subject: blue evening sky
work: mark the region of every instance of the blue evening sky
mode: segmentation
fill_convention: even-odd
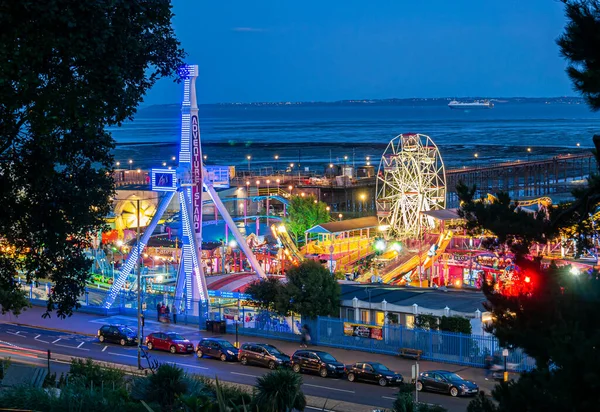
[[[564,70],[565,64],[555,43],[565,24],[562,4],[555,0],[223,0],[216,1],[174,0],[174,29],[188,55],[188,62],[201,66],[198,82],[199,101],[203,103],[269,101],[330,101],[346,99],[409,97],[497,96],[549,96],[574,95]],[[180,101],[181,87],[163,79],[148,94],[145,104],[175,103]]]

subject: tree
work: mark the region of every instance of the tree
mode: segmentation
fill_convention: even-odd
[[[600,0],[561,0],[565,5],[565,13],[568,21],[563,34],[556,40],[562,54],[569,63],[567,73],[573,83],[574,89],[583,95],[592,110],[596,111],[600,109],[600,64]]]
[[[111,175],[113,160],[111,153],[115,143],[105,127],[118,125],[132,117],[145,94],[159,78],[173,75],[182,63],[183,53],[171,27],[171,2],[165,0],[84,2],[76,0],[49,0],[36,2],[22,1],[0,1],[0,164],[0,291],[0,303],[3,312],[19,313],[27,303],[14,277],[18,273],[24,274],[28,282],[41,278],[50,279],[54,284],[48,303],[46,315],[57,306],[57,316],[64,317],[70,315],[85,287],[91,262],[84,256],[84,250],[104,226],[104,218],[110,212],[114,186]]]
[[[289,312],[290,306],[288,301],[285,296],[284,290],[285,286],[280,282],[278,278],[270,277],[269,278],[255,281],[250,284],[246,290],[245,293],[252,296],[253,301],[257,304],[259,308],[285,315]]]
[[[290,412],[293,410],[303,411],[306,406],[306,399],[304,394],[301,389],[303,382],[301,375],[295,373],[289,369],[279,369],[257,378],[256,388],[254,394],[253,404],[257,410],[268,412]]]
[[[318,202],[314,196],[292,196],[288,207],[287,208],[288,216],[285,220],[285,224],[292,235],[296,243],[303,241],[305,231],[316,225],[329,221],[330,217],[329,213],[326,208],[328,206],[322,202]]]
[[[600,320],[595,314],[600,301],[600,283],[596,273],[573,275],[569,266],[560,268],[553,264],[546,268],[541,268],[541,258],[527,254],[533,242],[552,238],[558,233],[578,233],[571,226],[573,218],[565,219],[561,212],[579,202],[579,198],[570,204],[561,205],[542,217],[523,213],[505,194],[499,194],[496,200],[490,202],[474,201],[471,195],[475,190],[464,191],[464,187],[458,192],[462,202],[460,214],[466,219],[469,230],[480,233],[489,232],[491,240],[487,247],[498,250],[509,250],[514,253],[516,263],[529,279],[530,288],[508,295],[497,291],[492,283],[484,282],[482,289],[488,301],[483,305],[492,313],[494,321],[488,328],[499,340],[502,346],[522,349],[537,362],[534,371],[523,374],[517,382],[498,387],[492,392],[496,405],[477,399],[470,407],[469,411],[554,410],[589,411],[600,399],[600,360],[596,355],[596,349],[600,344]]]
[[[317,262],[309,260],[306,260],[297,266],[293,267],[286,272],[287,283],[284,290],[285,295],[290,303],[291,310],[304,316],[312,317],[321,316],[335,315],[339,314],[341,288],[327,269]]]

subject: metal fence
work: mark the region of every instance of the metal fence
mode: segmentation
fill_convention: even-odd
[[[237,332],[241,335],[288,341],[298,341],[302,325],[308,325],[313,345],[392,355],[398,355],[402,348],[421,351],[421,359],[475,367],[485,367],[486,356],[500,357],[503,349],[496,338],[490,335],[469,335],[412,328],[408,328],[401,325],[369,325],[382,331],[376,338],[357,336],[345,332],[345,324],[355,324],[356,321],[325,317],[313,319],[304,319],[298,316],[283,317],[263,311],[257,312],[256,308],[239,306]],[[123,292],[118,295],[111,309],[101,307],[107,291],[90,287],[79,301],[82,305],[81,311],[105,316],[116,315],[137,316],[137,294],[130,292]],[[207,320],[226,321],[226,331],[233,334],[236,330],[235,322],[232,317],[225,317],[222,308],[217,305],[211,306],[211,313],[199,302],[193,302],[194,311],[178,310],[177,323],[196,326],[200,329],[205,329]],[[146,319],[158,318],[157,303],[172,306],[174,299],[170,294],[143,294],[141,301]],[[535,361],[519,349],[509,350],[507,361],[511,370],[519,372],[530,370],[535,366]],[[45,305],[49,285],[27,286],[23,288],[28,291],[32,304]],[[247,313],[253,313],[252,320],[247,322]]]

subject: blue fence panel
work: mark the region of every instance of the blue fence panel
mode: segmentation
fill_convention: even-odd
[[[415,349],[422,351],[421,359],[484,368],[486,356],[495,356],[503,362],[502,349],[497,339],[493,336],[473,335],[408,328],[401,325],[382,325],[382,339],[345,335],[344,330],[344,322],[357,323],[336,318],[322,317],[311,319],[285,318],[264,312],[260,312],[251,323],[239,322],[237,334],[289,341],[300,341],[298,332],[304,324],[308,326],[313,343],[318,345],[392,355],[397,355],[402,348]],[[83,307],[78,311],[108,316],[118,315],[137,316],[137,294],[127,291],[118,294],[114,304],[110,310],[104,309],[102,305],[108,291],[90,286],[79,300]],[[194,308],[189,314],[185,311],[177,315],[177,323],[197,326],[204,330],[209,316],[206,309],[198,302],[193,302]],[[520,349],[509,350],[507,360],[508,368],[519,372],[531,370],[535,367],[535,362]],[[146,305],[145,315],[148,320],[157,316],[156,304],[163,303],[170,306],[174,299],[170,296],[143,293],[142,300]],[[29,287],[31,304],[46,306],[44,289]],[[235,323],[229,323],[226,328],[228,333],[235,333]]]

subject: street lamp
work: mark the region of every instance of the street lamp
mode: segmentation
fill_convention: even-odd
[[[276,172],[277,172],[279,167],[278,166],[279,155],[274,155],[274,158],[276,162]]]
[[[270,203],[269,205],[270,195],[270,182],[272,182],[268,179],[266,180],[267,186],[267,197],[266,201],[267,213],[267,224],[268,222],[269,213],[269,209]]]
[[[175,161],[176,160],[176,156],[172,156],[172,161]]]
[[[340,222],[342,220],[343,216],[344,215],[340,213],[338,216]]]
[[[131,171],[132,167],[133,160],[129,159],[128,161],[129,165],[129,168]]]
[[[362,210],[361,210],[364,214],[365,208],[365,206],[366,194],[363,193],[359,196],[362,202],[361,206]]]
[[[578,141],[576,144],[577,147],[580,147],[580,143]]]
[[[163,162],[162,165],[164,167],[168,164],[165,162]]]
[[[120,166],[120,162],[118,160],[116,163],[117,168],[118,167]]]
[[[246,156],[248,163],[248,171],[250,171],[251,157],[251,155],[247,155],[247,158]]]

